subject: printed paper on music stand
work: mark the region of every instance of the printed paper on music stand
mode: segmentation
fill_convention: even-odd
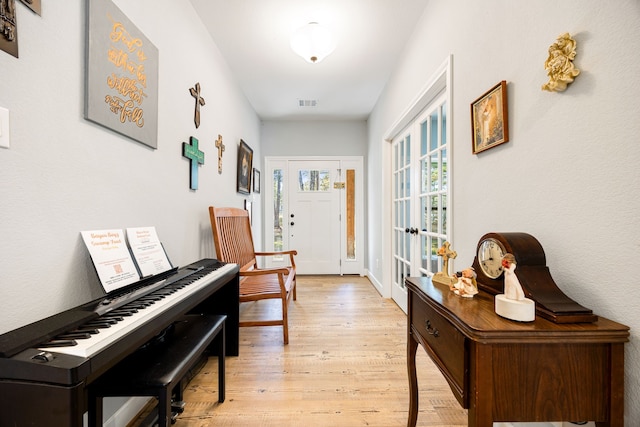
[[[155,227],[139,227],[135,228],[127,228],[127,237],[131,250],[140,270],[142,277],[145,277],[163,272],[171,269],[172,267],[157,234]]]
[[[126,244],[124,231],[120,229],[82,231],[81,234],[88,249],[97,273],[104,290],[108,293],[114,290],[135,282],[140,279],[137,269]]]

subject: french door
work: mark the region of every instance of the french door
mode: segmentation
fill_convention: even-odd
[[[364,238],[363,161],[361,157],[336,158],[332,157],[292,158],[280,158],[266,157],[265,162],[266,176],[264,238],[266,250],[281,250],[289,248],[297,250],[296,263],[298,274],[364,274]],[[267,260],[267,267],[281,266],[287,260],[277,257],[273,257]]]
[[[393,254],[392,277],[392,297],[403,310],[407,312],[407,295],[404,279],[410,276],[430,276],[442,269],[442,259],[436,255],[438,248],[450,238],[450,210],[449,184],[450,178],[449,145],[447,115],[447,93],[440,93],[392,142],[393,207],[392,218],[392,240]]]

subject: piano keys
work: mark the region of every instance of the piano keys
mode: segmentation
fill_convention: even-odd
[[[227,314],[226,341],[227,355],[238,355],[238,325],[238,267],[234,264],[225,264],[213,259],[203,259],[155,280],[146,280],[127,294],[109,295],[10,332],[0,335],[0,406],[0,427],[19,425],[55,425],[81,427],[83,414],[87,405],[85,387],[122,359],[152,339],[184,313]]]
[[[114,302],[108,301],[97,308],[105,313],[72,332],[76,335],[71,336],[67,333],[55,337],[38,349],[85,357],[90,357],[117,341],[140,325],[151,321],[168,307],[186,298],[211,282],[211,275],[220,276],[236,268],[234,264],[226,264],[211,272],[203,272],[198,270],[188,277],[169,284],[165,284],[157,290],[126,304],[105,311],[105,307],[110,306]],[[82,335],[79,335],[79,331],[92,331]]]

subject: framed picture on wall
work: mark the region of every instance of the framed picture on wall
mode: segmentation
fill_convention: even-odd
[[[253,191],[256,193],[260,193],[260,172],[257,168],[253,168]]]
[[[18,34],[16,14],[15,0],[0,0],[0,50],[1,50],[18,58]]]
[[[158,118],[159,52],[157,48],[112,1],[108,0],[86,2],[88,13],[86,49],[84,114],[86,119],[155,149],[157,148]]]
[[[501,81],[480,97],[471,104],[472,144],[472,152],[475,154],[509,141],[507,102],[507,85],[506,81]]]
[[[41,15],[41,0],[21,0],[22,3],[34,12],[39,15]]]
[[[237,192],[243,194],[250,194],[251,190],[251,179],[253,150],[241,139],[238,151],[237,170]]]
[[[252,224],[252,202],[246,199],[244,201],[244,209],[249,212],[248,213],[250,224]]]

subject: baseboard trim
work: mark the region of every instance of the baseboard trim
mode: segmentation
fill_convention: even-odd
[[[141,412],[147,405],[152,398],[146,397],[140,397],[136,396],[130,398],[104,423],[104,427],[118,427],[127,426],[135,419],[136,419]]]
[[[365,275],[369,280],[377,291],[378,291],[381,296],[384,296],[382,285],[371,273],[367,268],[365,271]]]

